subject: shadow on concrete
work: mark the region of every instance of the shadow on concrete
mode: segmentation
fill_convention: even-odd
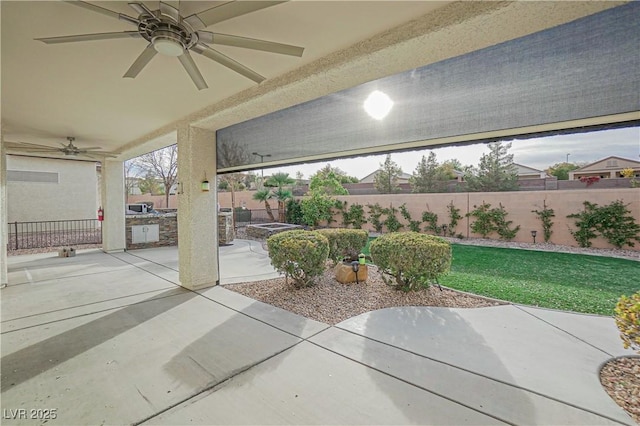
[[[508,396],[493,393],[505,386],[460,368],[457,359],[464,357],[473,358],[483,366],[482,371],[490,370],[496,376],[508,382],[514,381],[500,357],[468,321],[453,310],[445,308],[403,307],[370,312],[359,328],[363,335],[367,337],[362,348],[361,361],[373,369],[407,381],[419,388],[501,421],[514,421],[510,414],[513,409],[517,410],[518,417],[531,424],[537,424],[535,410],[529,396],[524,392],[510,392]],[[406,407],[406,401],[394,393],[387,394],[399,409]],[[437,417],[433,419],[421,418],[411,418],[414,423],[422,424],[437,421]],[[380,380],[380,374],[370,374],[374,382]],[[384,393],[386,380],[379,383],[379,389]],[[411,411],[406,409],[405,414],[410,415]],[[497,397],[501,402],[495,403]]]
[[[159,315],[184,303],[197,296],[197,294],[183,289],[171,289],[147,299],[124,308],[118,308],[113,312],[83,325],[48,338],[3,357],[0,361],[2,368],[0,384],[0,390],[4,392],[10,388],[39,375],[113,338],[146,322]]]

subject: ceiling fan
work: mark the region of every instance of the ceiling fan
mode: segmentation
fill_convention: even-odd
[[[208,86],[189,52],[198,53],[258,83],[265,81],[264,77],[252,70],[209,46],[207,44],[231,46],[293,56],[301,57],[305,48],[263,40],[204,31],[205,27],[236,17],[279,4],[285,1],[235,1],[225,3],[186,17],[181,16],[178,9],[164,2],[159,1],[159,9],[151,10],[143,2],[129,2],[129,6],[138,14],[136,18],[82,1],[66,1],[71,4],[124,21],[137,27],[135,31],[88,34],[43,38],[35,39],[50,44],[129,38],[141,38],[150,43],[122,77],[135,78],[157,53],[168,56],[177,57],[199,90],[206,89]]]
[[[8,148],[18,149],[22,151],[36,153],[56,153],[60,152],[66,156],[83,156],[91,158],[112,157],[117,157],[117,155],[108,152],[100,151],[101,147],[93,147],[81,148],[74,145],[75,137],[67,137],[69,144],[60,143],[63,147],[54,147],[24,142],[6,142]]]

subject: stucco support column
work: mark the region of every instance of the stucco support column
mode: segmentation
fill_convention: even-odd
[[[6,154],[3,141],[1,141],[1,135],[0,138],[0,287],[5,287],[8,283],[7,254],[8,233],[7,214],[7,184],[6,161]]]
[[[106,252],[120,252],[125,250],[126,246],[125,221],[125,197],[124,174],[124,165],[123,161],[106,160],[102,161],[101,182],[101,202],[104,213],[104,220],[102,223],[102,249]]]
[[[179,278],[182,286],[194,290],[219,284],[217,221],[217,195],[215,187],[216,175],[216,161],[215,132],[187,126],[178,129],[177,135],[178,145],[178,230]],[[211,191],[203,191],[200,186],[206,176],[211,185]]]

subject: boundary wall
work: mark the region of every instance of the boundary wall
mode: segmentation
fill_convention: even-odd
[[[448,223],[450,219],[447,206],[451,201],[459,210],[462,217],[455,230],[455,234],[461,234],[466,238],[480,238],[481,236],[471,232],[470,228],[473,218],[467,218],[465,215],[484,202],[490,203],[492,207],[498,207],[500,202],[508,213],[507,220],[513,221],[511,228],[520,225],[520,229],[513,241],[518,242],[532,242],[531,230],[537,230],[536,242],[544,242],[541,222],[532,210],[542,210],[545,202],[547,207],[554,210],[551,243],[570,246],[578,246],[569,229],[577,229],[574,225],[574,219],[565,217],[583,209],[583,202],[588,201],[602,206],[621,199],[630,211],[636,222],[640,224],[640,188],[620,188],[618,189],[597,189],[545,191],[532,191],[476,193],[399,194],[359,195],[340,196],[336,198],[351,204],[359,204],[363,205],[379,203],[383,208],[392,205],[397,208],[405,202],[413,220],[420,220],[423,211],[430,211],[438,215],[438,224]],[[614,248],[604,239],[599,237],[591,241],[594,248]],[[332,226],[339,226],[342,222],[342,216],[338,213]],[[640,252],[640,243],[636,243],[635,247],[623,247]],[[405,221],[398,212],[397,217],[404,225]],[[364,228],[372,231],[371,224],[367,223]],[[489,238],[498,239],[498,234],[492,234]],[[365,218],[368,211],[365,206]]]
[[[375,194],[342,196],[336,197],[350,204],[356,203],[362,205],[379,203],[382,207],[387,207],[391,204],[396,208],[405,203],[414,220],[420,220],[423,211],[428,211],[438,214],[438,224],[449,223],[447,205],[452,201],[463,216],[455,230],[456,234],[461,234],[466,238],[480,238],[469,230],[472,218],[463,217],[483,201],[495,207],[502,203],[508,213],[507,219],[513,222],[512,226],[521,225],[514,242],[532,242],[531,231],[537,230],[536,242],[544,242],[540,219],[531,210],[543,210],[543,202],[555,211],[552,230],[551,243],[570,246],[578,246],[569,229],[575,229],[574,220],[565,216],[582,210],[584,200],[603,206],[617,200],[621,200],[627,205],[636,222],[640,224],[640,188],[613,188],[601,189],[580,189],[545,191],[528,191],[476,193]],[[254,191],[240,191],[235,193],[236,206],[244,206],[249,209],[264,209],[264,203],[252,199]],[[218,192],[220,207],[231,207],[231,194],[227,192]],[[594,248],[613,248],[605,239],[598,238],[592,240]],[[137,195],[129,197],[130,202],[149,200],[162,196]],[[342,222],[342,215],[337,213],[331,226],[339,226]],[[275,210],[278,206],[276,200],[270,200],[271,207]],[[640,242],[634,247],[624,247],[633,250],[640,251]],[[398,212],[397,217],[404,225],[405,221]],[[367,223],[364,228],[373,231],[371,225]],[[491,235],[490,238],[498,239],[497,235]],[[365,206],[365,218],[369,211]]]

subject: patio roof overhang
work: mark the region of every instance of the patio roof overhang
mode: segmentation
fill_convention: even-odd
[[[217,168],[221,173],[266,167],[452,144],[462,144],[513,138],[527,138],[545,134],[592,131],[601,128],[636,126],[640,123],[640,56],[637,51],[640,40],[640,3],[630,3],[532,34],[369,82],[217,130]],[[268,154],[267,161],[251,152]]]

